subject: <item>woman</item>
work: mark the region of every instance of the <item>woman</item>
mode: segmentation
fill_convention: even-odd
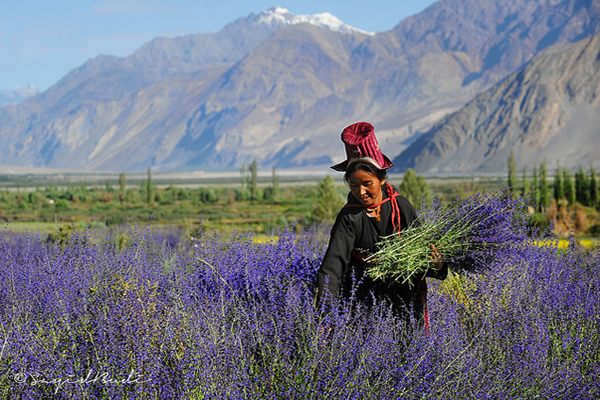
[[[364,257],[376,250],[376,244],[384,237],[397,232],[401,235],[401,231],[417,221],[417,214],[410,202],[399,194],[391,185],[386,182],[387,169],[394,165],[380,150],[371,124],[363,122],[348,126],[342,133],[347,159],[343,162],[332,167],[335,171],[345,171],[344,179],[350,188],[347,203],[338,215],[332,228],[328,248],[321,266],[318,272],[316,302],[320,301],[324,293],[328,291],[335,296],[353,297],[369,305],[373,298],[391,303],[396,313],[406,318],[427,323],[426,312],[426,287],[425,276],[415,277],[412,282],[403,283],[399,282],[374,281],[364,273],[367,267]],[[432,244],[432,253],[431,258],[434,268],[429,270],[426,276],[444,279],[447,274],[447,267],[442,264],[440,255]]]

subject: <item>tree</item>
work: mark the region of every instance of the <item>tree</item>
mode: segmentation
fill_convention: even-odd
[[[561,204],[560,203],[564,197],[564,188],[561,170],[560,166],[557,162],[557,167],[554,176],[554,185],[553,183],[554,192],[553,190],[554,196],[555,201],[556,199],[557,204]]]
[[[600,199],[600,193],[599,189],[598,180],[595,169],[591,165],[590,169],[589,188],[589,194],[590,206],[594,207],[598,206]]]
[[[516,159],[513,151],[511,148],[510,156],[508,159],[508,187],[511,197],[515,198],[514,197],[516,193],[517,179],[517,172]]]
[[[589,187],[586,175],[582,167],[580,167],[578,171],[575,175],[575,198],[577,202],[585,206],[587,206],[589,202],[588,201]]]
[[[147,197],[146,199],[148,204],[151,204],[153,199],[152,186],[151,172],[151,168],[149,167],[148,166],[147,176],[147,180],[146,191]]]
[[[121,172],[119,176],[119,184],[120,192],[119,196],[121,203],[125,200],[126,196],[126,176],[125,172]]]
[[[575,203],[575,190],[570,172],[567,168],[563,168],[563,182],[565,197],[569,205],[571,205]]]
[[[202,192],[202,201],[205,203],[213,204],[217,202],[218,198],[218,196],[213,188],[208,188]]]
[[[539,195],[540,197],[539,206],[540,204],[539,211],[543,211],[549,206],[550,202],[550,197],[548,184],[547,179],[547,165],[545,157],[540,167],[540,190]]]
[[[320,182],[318,186],[317,204],[312,214],[313,218],[316,222],[332,224],[338,213],[344,204],[344,200],[336,188],[333,178],[328,175],[325,179]]]
[[[252,200],[256,200],[258,195],[257,192],[257,169],[258,169],[256,160],[254,160],[251,164],[249,168],[251,176],[250,179],[250,186],[251,198]]]
[[[528,186],[528,182],[526,166],[523,169],[523,188],[522,193],[523,197],[527,197],[525,196],[529,193],[530,189]]]
[[[265,188],[263,192],[263,199],[269,201],[275,201],[278,199],[279,195],[279,179],[276,173],[276,168],[274,165],[272,168],[272,186],[270,187]]]
[[[276,168],[274,165],[272,168],[272,187],[273,191],[272,198],[274,200],[278,199],[279,195],[279,178],[276,173]]]
[[[409,200],[417,210],[421,209],[424,206],[431,203],[433,196],[431,190],[427,184],[425,179],[422,175],[418,175],[415,171],[410,168],[405,172],[403,181],[399,188],[401,194]]]
[[[532,199],[531,199],[533,203],[532,206],[536,207],[540,207],[539,204],[540,197],[539,182],[538,177],[537,168],[538,167],[534,166],[533,171],[533,181],[531,193]]]
[[[244,163],[240,169],[241,181],[241,186],[242,190],[246,188],[247,186],[246,163],[245,165]]]

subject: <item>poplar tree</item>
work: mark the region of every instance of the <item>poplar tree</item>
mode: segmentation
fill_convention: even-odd
[[[588,206],[588,202],[589,184],[588,186],[586,175],[582,167],[581,166],[575,176],[575,198],[577,202],[585,206]]]
[[[148,167],[147,176],[147,203],[150,204],[152,203],[153,194],[152,189],[151,168],[151,167]]]
[[[550,201],[550,197],[547,179],[547,166],[546,159],[544,159],[540,167],[540,203],[539,201],[540,207],[540,211],[544,211],[549,205]]]
[[[557,204],[561,204],[560,203],[564,197],[564,188],[561,170],[559,163],[557,163],[557,167],[554,176],[554,182],[553,186],[554,190],[554,199],[556,200]]]
[[[567,168],[563,168],[563,182],[565,198],[566,198],[568,204],[571,205],[575,203],[575,190],[570,172]]]
[[[516,193],[517,179],[517,171],[516,160],[513,149],[511,149],[510,155],[508,159],[508,188],[512,198],[514,198]]]
[[[525,197],[529,193],[530,189],[528,186],[528,182],[526,166],[523,169],[523,185],[522,196]]]
[[[273,199],[277,199],[279,195],[279,178],[276,173],[276,168],[274,165],[272,168],[272,181],[273,195]]]
[[[590,206],[594,207],[598,206],[600,198],[600,194],[598,180],[595,169],[591,165],[590,169],[589,190]]]
[[[249,170],[250,168],[250,183],[251,199],[256,201],[257,197],[257,169],[258,169],[256,160],[254,160],[251,164]]]
[[[245,165],[244,163],[240,169],[241,181],[241,186],[242,190],[246,188],[247,186],[246,163]]]
[[[121,172],[119,176],[119,182],[120,194],[119,192],[120,201],[122,202],[125,200],[126,196],[126,176],[125,172]]]
[[[537,167],[535,166],[534,165],[533,172],[533,181],[531,193],[533,205],[531,205],[537,208],[538,206],[539,208],[540,194],[538,179]]]

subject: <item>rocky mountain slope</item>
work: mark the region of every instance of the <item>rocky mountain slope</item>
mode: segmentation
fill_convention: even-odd
[[[523,69],[509,77],[491,89],[479,95],[458,112],[446,118],[417,140],[394,160],[396,171],[412,168],[421,172],[437,173],[445,172],[499,171],[507,168],[507,159],[513,150],[519,166],[532,168],[539,165],[544,157],[551,163],[559,162],[561,166],[573,167],[586,166],[598,162],[600,153],[600,46],[600,33],[591,38],[583,40],[557,52],[538,57]]]
[[[374,123],[380,143],[390,157],[403,151],[413,139],[447,114],[460,108],[477,94],[502,79],[554,44],[575,42],[600,32],[600,0],[571,1],[547,0],[442,0],[387,32],[372,34],[344,28],[329,15],[301,20],[285,10],[275,9],[234,21],[217,34],[198,34],[172,39],[155,39],[127,58],[100,56],[71,72],[49,90],[18,105],[0,108],[0,138],[5,144],[0,150],[0,163],[6,164],[108,170],[144,170],[149,166],[159,170],[178,170],[235,168],[255,158],[263,165],[287,167],[335,163],[344,157],[338,134],[345,125],[364,119]]]

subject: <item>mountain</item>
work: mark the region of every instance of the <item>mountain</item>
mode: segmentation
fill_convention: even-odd
[[[530,168],[539,164],[544,157],[550,162],[556,161],[567,167],[597,164],[600,151],[600,50],[600,34],[590,37],[557,52],[538,57],[524,68],[478,96],[459,111],[447,117],[422,136],[395,159],[395,172],[412,168],[420,172],[436,173],[445,172],[498,171],[506,169],[511,150],[515,153],[517,165]]]
[[[0,90],[0,107],[11,104],[16,104],[20,103],[26,99],[39,93],[41,91],[32,85],[22,87],[18,87],[15,89],[4,90]]]
[[[130,56],[122,58],[113,56],[101,55],[74,69],[36,100],[42,107],[55,105],[91,101],[119,100],[144,88],[175,76],[195,73],[230,66],[234,64],[263,42],[274,32],[283,27],[303,23],[308,23],[341,32],[361,32],[359,30],[346,25],[330,14],[323,14],[295,16],[287,10],[280,7],[274,7],[257,14],[252,13],[244,18],[239,18],[228,24],[220,32],[192,34],[174,38],[157,38],[145,44]]]
[[[262,43],[274,32],[284,27],[305,23],[342,33],[368,33],[345,24],[334,16],[328,13],[309,15],[295,15],[283,7],[273,7],[258,14],[252,13],[247,17],[237,19],[215,34],[199,33],[171,39],[167,38],[157,38],[143,46],[131,56],[125,58],[122,64],[130,66],[137,70],[149,71],[156,81],[165,77],[194,72],[217,67],[229,66],[238,61]]]
[[[159,170],[234,169],[254,159],[264,166],[292,167],[329,164],[342,160],[344,151],[338,136],[344,126],[362,119],[374,123],[380,143],[388,156],[401,153],[409,144],[447,114],[456,111],[482,91],[486,90],[554,45],[573,43],[600,32],[600,0],[441,0],[414,17],[403,20],[391,31],[371,34],[347,27],[330,15],[296,16],[284,9],[275,8],[234,21],[215,34],[197,34],[171,39],[157,38],[126,58],[100,56],[72,71],[49,90],[18,105],[0,108],[0,137],[5,145],[0,150],[0,162],[5,164],[107,170],[145,170],[149,166]]]
[[[295,15],[285,8],[275,6],[257,15],[252,14],[245,19],[246,23],[250,21],[255,24],[260,25],[265,24],[277,28],[304,23],[325,28],[334,31],[344,33],[355,33],[372,34],[363,30],[345,24],[333,15],[327,12],[310,15]]]

